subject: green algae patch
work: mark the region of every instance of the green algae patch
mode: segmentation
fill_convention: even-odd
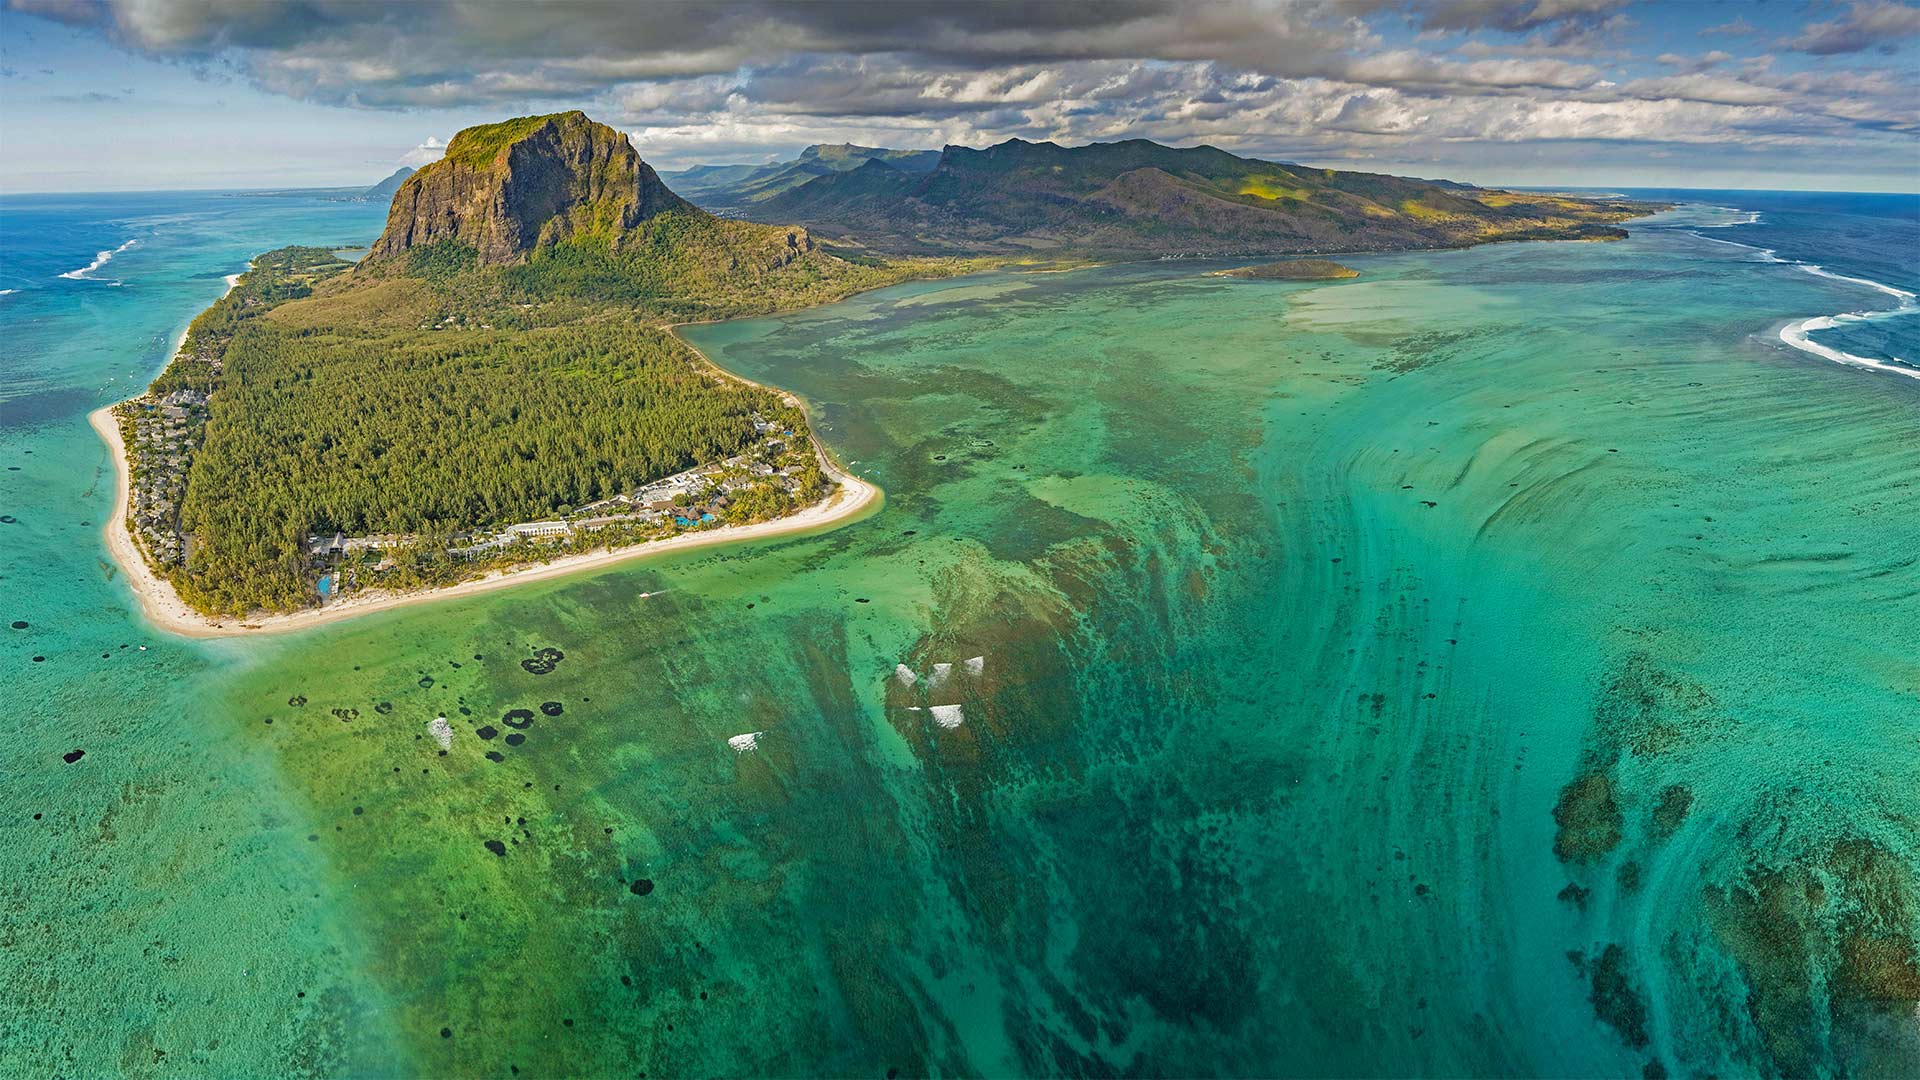
[[[1663,789],[1651,814],[1651,822],[1655,834],[1662,837],[1669,836],[1676,832],[1685,821],[1693,804],[1693,793],[1683,784],[1672,784]]]
[[[1621,842],[1624,817],[1615,796],[1614,785],[1608,774],[1596,772],[1581,775],[1564,787],[1552,814],[1558,828],[1553,850],[1564,861],[1585,863],[1597,861],[1612,851]]]

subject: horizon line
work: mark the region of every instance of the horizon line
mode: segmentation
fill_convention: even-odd
[[[1857,195],[1886,195],[1920,197],[1920,186],[1906,189],[1869,188],[1857,189],[1798,187],[1680,187],[1650,184],[1580,184],[1507,183],[1503,184],[1467,184],[1485,190],[1576,191],[1612,191],[1734,192]],[[11,191],[0,185],[0,199],[29,196],[68,196],[168,194],[280,195],[295,192],[364,191],[373,184],[346,184],[342,185],[293,185],[282,187],[245,186],[241,187],[176,187],[154,188],[29,190]],[[1467,183],[1440,177],[1406,177],[1426,181],[1443,180],[1450,183]]]

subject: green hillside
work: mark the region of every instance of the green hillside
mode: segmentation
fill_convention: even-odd
[[[1139,140],[1074,147],[1012,140],[984,150],[948,146],[935,169],[922,175],[880,176],[870,168],[824,175],[749,207],[744,215],[755,220],[793,220],[884,252],[1044,253],[1106,256],[1282,254],[1452,246],[1516,238],[1600,238],[1625,235],[1611,225],[1646,211],[1644,206],[1480,189],[1385,175],[1327,170],[1242,158],[1212,147],[1179,149]]]

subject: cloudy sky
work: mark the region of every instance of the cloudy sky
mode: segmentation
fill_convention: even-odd
[[[1251,156],[1488,183],[1920,190],[1920,7],[1897,0],[1030,0],[826,0],[730,3],[423,0],[0,0],[0,192],[369,184],[399,164],[429,161],[456,129],[507,116],[578,108],[625,131],[658,168],[787,157],[810,142],[850,142],[899,147],[980,146],[1014,136],[1074,143],[1141,136],[1179,145],[1208,143]]]

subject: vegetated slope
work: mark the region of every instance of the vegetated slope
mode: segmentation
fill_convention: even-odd
[[[456,135],[446,157],[401,184],[382,236],[356,268],[319,249],[289,249],[260,256],[231,295],[197,320],[186,347],[154,389],[190,387],[209,395],[204,440],[192,450],[179,521],[191,539],[184,566],[164,568],[185,600],[209,614],[293,609],[316,602],[306,540],[312,534],[402,533],[428,537],[549,516],[703,462],[736,454],[755,440],[755,412],[798,430],[805,420],[775,394],[726,379],[660,326],[665,321],[732,316],[817,303],[913,276],[958,271],[958,263],[843,261],[813,243],[806,230],[719,219],[675,196],[614,130],[574,112],[475,128]]]
[[[746,209],[749,218],[794,220],[875,250],[898,252],[1045,253],[1118,256],[1277,254],[1457,246],[1500,239],[1603,238],[1625,235],[1610,225],[1647,211],[1639,204],[1485,190],[1442,182],[1321,169],[1242,158],[1209,146],[1178,150],[1142,139],[1069,148],[1014,139],[982,151],[949,145],[936,168],[924,175],[884,174],[870,167],[824,175]]]
[[[859,169],[873,162],[904,175],[922,175],[936,167],[942,154],[935,150],[896,150],[845,144],[830,145],[822,144],[808,147],[796,159],[759,166],[743,165],[700,166],[665,175],[685,196],[705,208],[732,215],[823,176]]]
[[[1322,281],[1351,279],[1360,276],[1358,271],[1333,261],[1321,259],[1294,259],[1278,262],[1216,271],[1216,275],[1257,280],[1286,281]]]

